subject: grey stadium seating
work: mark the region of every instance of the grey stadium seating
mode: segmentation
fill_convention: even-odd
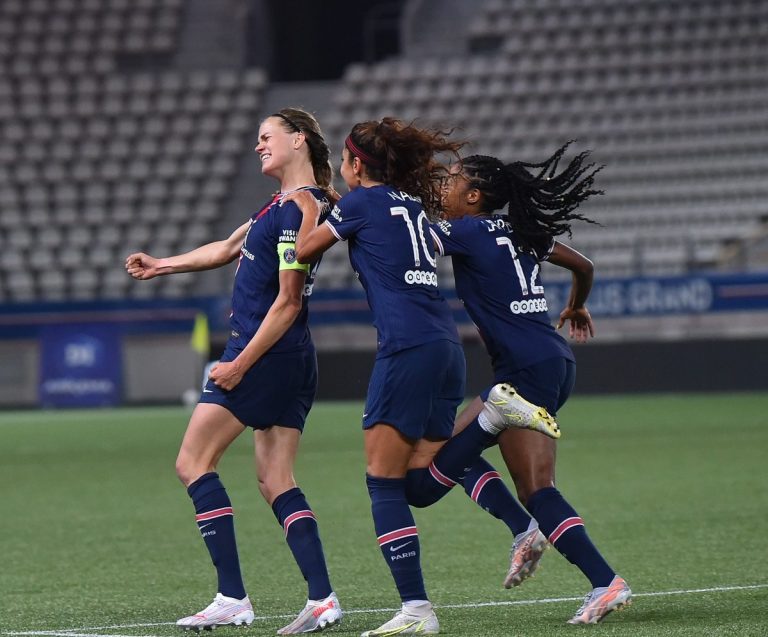
[[[507,160],[542,160],[567,139],[576,139],[578,148],[593,148],[596,161],[607,164],[598,181],[607,194],[591,202],[584,211],[603,226],[577,225],[571,241],[594,258],[601,275],[673,274],[718,266],[725,247],[765,230],[768,219],[768,3],[758,0],[485,0],[466,28],[471,55],[445,55],[425,60],[402,58],[349,68],[337,96],[338,115],[331,122],[334,139],[341,140],[352,122],[391,114],[458,128],[458,134],[472,140],[471,152],[493,154]],[[559,276],[554,267],[544,271],[550,277]]]
[[[182,0],[4,0],[0,5],[0,178],[0,301],[113,298],[134,296],[185,296],[194,292],[194,276],[175,277],[143,286],[132,286],[121,265],[127,251],[187,249],[208,239],[213,222],[225,199],[237,165],[260,104],[266,80],[261,70],[127,72],[118,67],[120,55],[171,55],[176,47],[184,7]]]

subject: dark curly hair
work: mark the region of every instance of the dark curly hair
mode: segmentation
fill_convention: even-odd
[[[458,150],[465,145],[461,142],[447,140],[450,133],[434,129],[416,127],[413,123],[407,124],[390,116],[378,121],[369,121],[358,123],[352,128],[349,137],[357,153],[347,144],[351,156],[357,156],[365,164],[368,176],[373,180],[385,183],[399,190],[420,198],[423,208],[431,218],[436,219],[440,215],[441,201],[440,184],[446,172],[445,163],[438,162],[434,156],[439,153],[449,153],[458,159]]]
[[[522,247],[540,256],[546,251],[554,237],[566,233],[571,236],[571,221],[578,220],[596,224],[596,222],[574,211],[589,196],[604,194],[602,190],[593,189],[594,177],[604,166],[586,162],[591,151],[583,151],[573,158],[563,170],[557,172],[559,162],[573,141],[568,141],[551,156],[541,163],[516,162],[505,164],[495,157],[475,155],[464,158],[460,163],[463,175],[469,180],[470,187],[478,189],[483,195],[482,210],[489,213],[508,206],[507,216]]]

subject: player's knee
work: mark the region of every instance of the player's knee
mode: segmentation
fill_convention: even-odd
[[[175,467],[176,475],[185,487],[189,487],[194,482],[201,476],[209,471],[209,469],[197,466],[197,464],[180,455],[176,461]]]
[[[185,487],[188,487],[193,481],[192,477],[192,473],[186,463],[181,459],[177,458],[175,466],[175,471],[178,478]]]
[[[514,479],[518,500],[525,506],[532,495],[543,488],[554,486],[554,480],[550,473],[527,476],[524,479],[519,477]]]
[[[271,504],[277,496],[296,486],[295,482],[290,476],[268,475],[258,475],[258,488],[267,503]]]

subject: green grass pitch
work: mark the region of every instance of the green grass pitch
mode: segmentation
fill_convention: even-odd
[[[429,510],[416,510],[427,587],[440,619],[442,634],[453,636],[549,636],[583,634],[642,636],[679,635],[768,636],[768,394],[575,397],[558,416],[564,434],[559,446],[558,485],[585,519],[590,535],[612,565],[628,580],[636,595],[633,606],[595,627],[565,626],[589,587],[585,578],[553,550],[548,550],[536,577],[510,592],[502,588],[511,539],[505,527],[477,507],[458,489]],[[161,637],[178,634],[172,622],[207,605],[215,593],[215,576],[194,523],[192,507],[172,468],[189,413],[179,407],[110,410],[0,413],[0,635],[72,637]],[[313,408],[300,452],[296,475],[317,515],[335,589],[348,615],[333,633],[355,635],[387,620],[398,603],[393,583],[375,541],[365,483],[359,403],[324,403]],[[234,504],[244,577],[258,617],[249,629],[221,628],[224,635],[271,635],[303,606],[307,590],[271,512],[258,493],[252,464],[250,436],[246,432],[226,455],[219,469]],[[507,475],[495,449],[486,455]]]

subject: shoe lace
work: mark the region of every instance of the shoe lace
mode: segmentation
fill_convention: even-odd
[[[580,615],[587,608],[591,601],[594,595],[594,591],[590,591],[590,592],[586,594],[583,602],[575,615]]]

